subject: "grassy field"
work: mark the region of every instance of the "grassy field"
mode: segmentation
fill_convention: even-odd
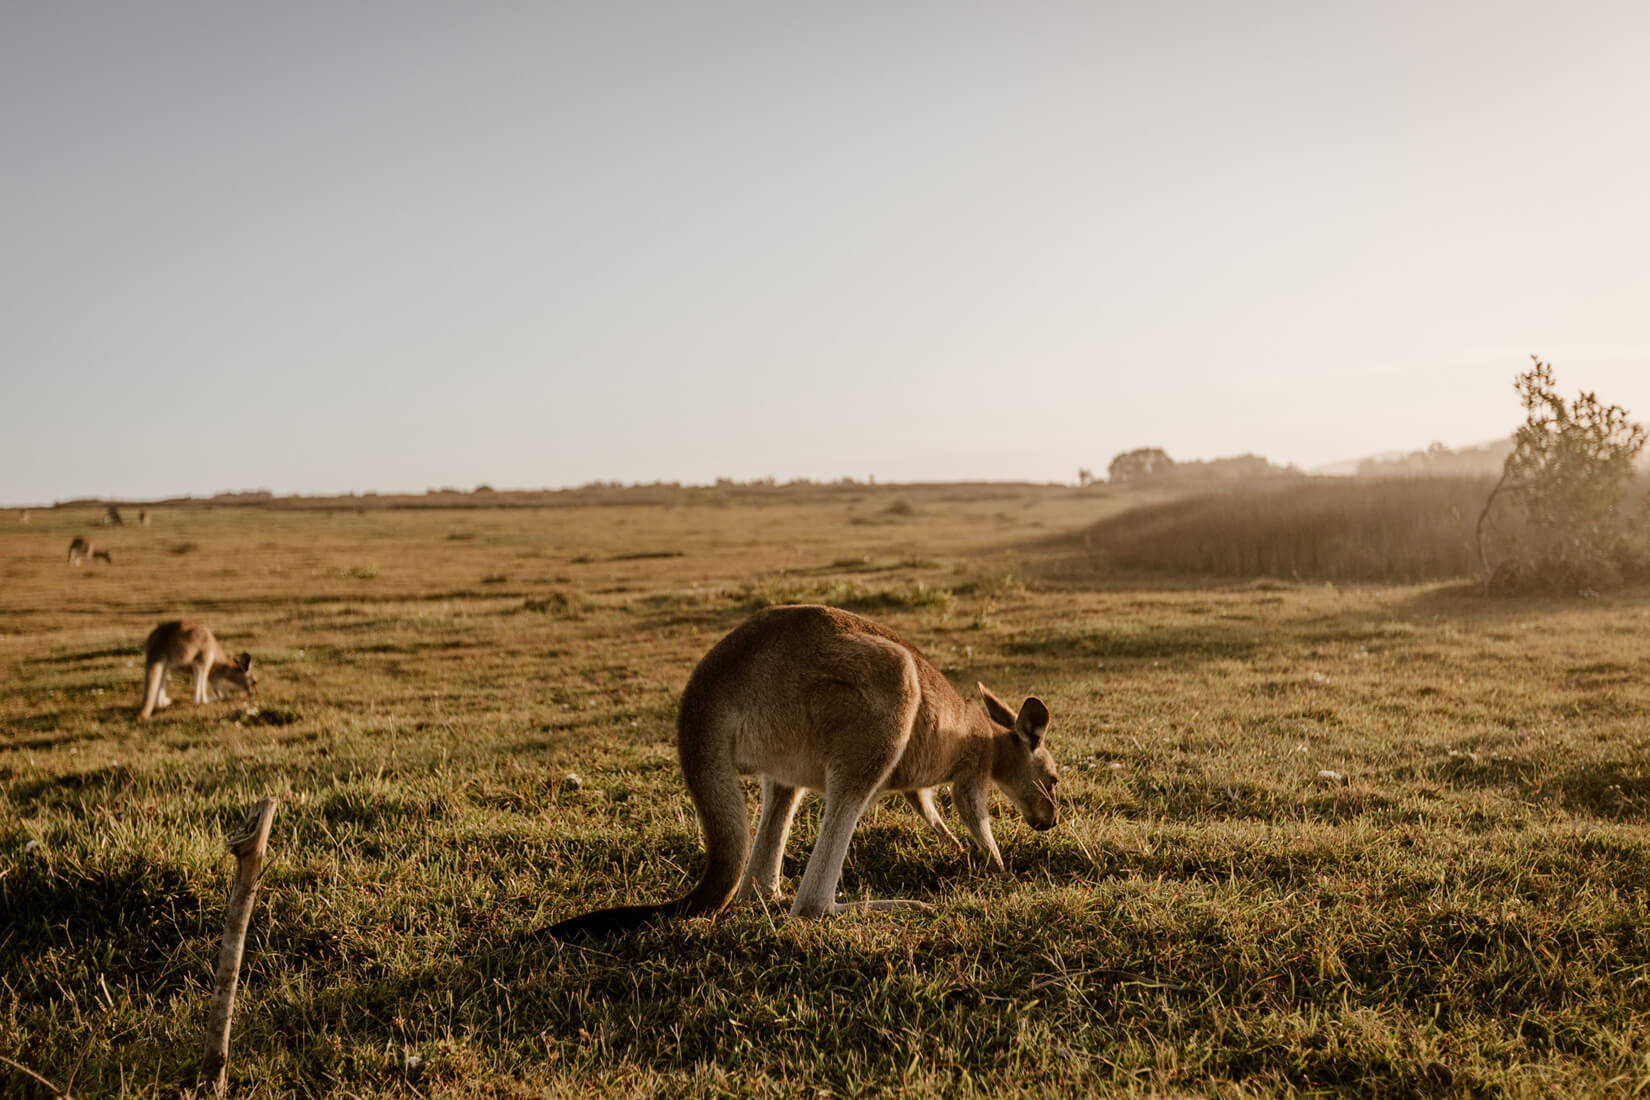
[[[1029,486],[832,486],[752,492],[616,492],[535,499],[536,506],[390,508],[391,503],[157,508],[153,527],[101,531],[94,508],[46,510],[0,528],[0,1096],[174,1096],[193,1082],[231,864],[222,842],[257,797],[281,799],[238,1003],[230,1081],[239,1096],[1250,1095],[1633,1095],[1650,1089],[1650,594],[1623,592],[1588,601],[1486,600],[1459,583],[1390,587],[1111,575],[1073,555],[1067,534],[1109,521],[1130,502],[1098,492]],[[1061,826],[1034,834],[999,797],[996,829],[1012,878],[944,850],[905,805],[889,800],[863,820],[844,870],[843,895],[926,899],[934,913],[884,912],[802,923],[757,905],[575,948],[532,935],[553,920],[599,905],[677,895],[697,873],[700,839],[673,757],[674,698],[702,651],[759,605],[822,600],[868,612],[907,634],[960,686],[982,680],[1013,701],[1035,692],[1055,713],[1048,743],[1065,770]],[[141,640],[153,624],[194,616],[261,664],[259,700],[176,706],[138,725]],[[109,545],[114,564],[66,568],[67,542],[81,532]],[[785,865],[792,888],[818,819],[806,802]]]

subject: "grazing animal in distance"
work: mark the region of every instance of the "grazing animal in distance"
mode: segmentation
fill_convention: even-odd
[[[108,551],[98,547],[82,536],[77,536],[72,540],[68,550],[68,563],[77,566],[88,560],[100,560],[112,564],[112,557]]]
[[[105,516],[103,521],[106,526],[124,526],[123,520],[119,509],[114,505],[109,505],[106,510]]]
[[[171,705],[165,690],[166,677],[173,669],[190,668],[193,676],[193,703],[204,704],[212,697],[222,697],[230,685],[255,696],[256,681],[251,654],[246,652],[232,657],[227,655],[209,628],[184,619],[160,624],[147,637],[145,643],[145,680],[139,719],[148,719],[156,708]]]
[[[680,767],[700,821],[708,858],[700,881],[684,897],[663,903],[604,909],[563,920],[548,930],[561,940],[631,929],[657,917],[717,914],[733,899],[779,898],[780,860],[803,788],[823,792],[824,808],[819,833],[791,907],[793,917],[820,917],[854,909],[926,906],[919,902],[887,900],[840,904],[835,897],[846,851],[860,817],[873,800],[885,793],[903,792],[934,829],[955,843],[932,805],[932,789],[947,783],[966,829],[999,873],[1005,868],[990,827],[989,796],[993,785],[1005,794],[1034,829],[1049,829],[1058,820],[1053,794],[1059,772],[1043,740],[1050,713],[1040,699],[1027,698],[1017,713],[979,684],[984,710],[967,702],[914,646],[876,621],[847,611],[818,605],[787,605],[760,610],[711,648],[693,671],[681,697],[677,726]],[[761,805],[753,848],[739,773],[761,775]]]
[[[150,526],[150,514],[145,510],[141,510],[138,514],[138,526],[146,528]]]

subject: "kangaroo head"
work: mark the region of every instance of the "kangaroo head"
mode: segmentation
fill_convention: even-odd
[[[1046,705],[1035,697],[1027,698],[1017,714],[982,684],[977,684],[988,716],[995,725],[1003,728],[1006,734],[997,738],[991,775],[995,786],[1006,795],[1033,828],[1044,831],[1057,823],[1057,812],[1053,796],[1058,779],[1058,768],[1044,743],[1044,734],[1051,718]]]
[[[220,665],[214,670],[213,679],[233,684],[245,691],[249,695],[255,695],[256,675],[253,670],[253,660],[250,652],[243,652],[233,658],[228,665]]]

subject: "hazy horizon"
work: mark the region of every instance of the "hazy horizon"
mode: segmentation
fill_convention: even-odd
[[[353,496],[373,497],[421,496],[444,492],[472,493],[555,492],[595,488],[648,488],[659,485],[677,485],[683,488],[714,488],[722,478],[693,481],[663,478],[626,481],[603,479],[568,485],[513,485],[490,482],[467,485],[445,484],[384,489],[373,487],[280,491],[261,486],[230,487],[204,492],[190,492],[149,496],[109,496],[83,495],[49,500],[4,502],[0,507],[19,508],[44,508],[73,503],[158,504],[167,500],[207,500],[213,497],[269,492],[273,497],[318,498]],[[1077,469],[1070,478],[933,478],[887,479],[871,474],[811,477],[804,475],[783,479],[762,475],[746,479],[726,479],[737,485],[762,484],[770,480],[777,486],[808,484],[828,485],[852,482],[873,486],[973,484],[1078,485]],[[1396,459],[1426,448],[1416,448],[1409,451],[1391,450],[1308,469],[1296,467],[1302,475],[1351,476],[1351,467],[1366,459],[1381,461]],[[1108,479],[1105,465],[1085,467],[1099,484]],[[1240,456],[1196,456],[1184,459],[1171,455],[1177,462]],[[1453,450],[1474,449],[1472,444]]]
[[[1440,441],[1455,449],[1507,436],[1522,418],[1511,381],[1535,353],[1552,362],[1564,393],[1590,390],[1650,421],[1649,148],[1635,138],[1650,86],[1641,58],[1650,8],[1626,3],[1510,4],[1037,6],[565,6],[380,4],[262,8],[86,3],[0,11],[0,242],[0,503],[30,505],[75,498],[149,499],[255,489],[302,494],[762,478],[1071,481],[1133,447],[1160,446],[1179,461],[1252,452],[1305,470]]]

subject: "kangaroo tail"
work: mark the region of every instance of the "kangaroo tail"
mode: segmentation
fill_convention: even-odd
[[[151,662],[147,667],[142,704],[138,718],[147,718],[151,716],[163,691],[167,667],[165,661]]]
[[[691,678],[683,695],[678,720],[678,749],[683,775],[698,814],[708,859],[698,884],[684,896],[673,901],[650,905],[629,905],[599,910],[561,921],[548,929],[548,935],[563,941],[632,930],[657,918],[714,914],[720,912],[734,896],[750,847],[750,823],[734,760],[733,728],[718,717],[703,684],[706,659]]]
[[[649,905],[629,905],[597,910],[564,920],[550,926],[544,933],[552,938],[565,942],[631,931],[655,919],[666,915],[675,909],[677,902]]]

